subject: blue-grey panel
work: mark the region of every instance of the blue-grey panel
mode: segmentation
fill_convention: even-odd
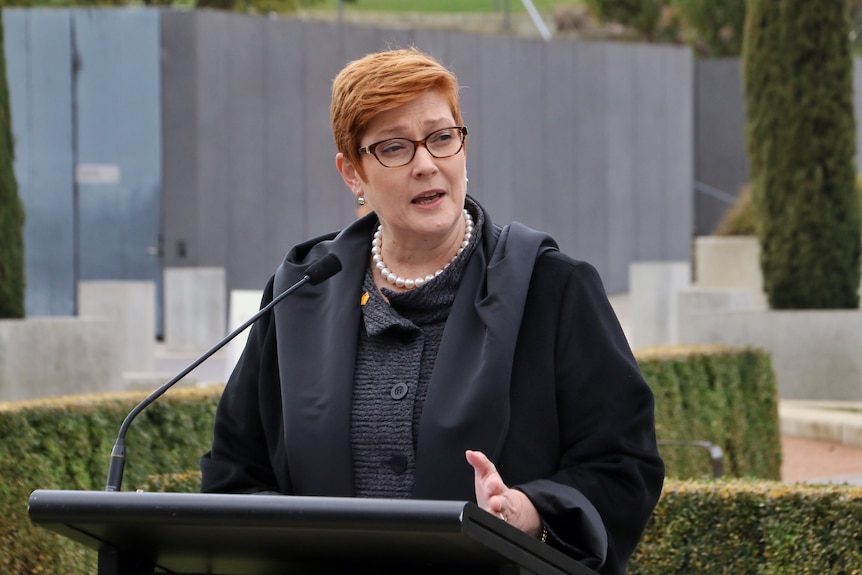
[[[605,63],[605,45],[598,43],[585,43],[577,46],[575,63],[576,119],[577,117],[574,161],[575,165],[576,222],[574,238],[578,256],[592,263],[602,275],[606,274],[605,234],[608,220],[606,196],[607,135],[606,131],[607,101],[605,77],[608,73]]]
[[[192,256],[197,257],[196,250],[189,251],[189,243],[195,243],[197,215],[197,191],[200,174],[199,159],[198,107],[196,97],[198,90],[198,65],[196,31],[199,20],[197,13],[190,11],[162,11],[160,19],[161,23],[163,139],[163,264],[167,267],[178,267],[192,264]],[[224,229],[214,231],[223,237]]]
[[[501,79],[512,82],[512,43],[509,38],[489,37],[481,42],[475,55],[480,61],[479,81],[482,101],[478,114],[481,133],[475,129],[477,138],[473,139],[473,149],[478,145],[482,151],[480,157],[468,163],[469,189],[477,189],[479,199],[490,210],[493,217],[499,224],[513,220],[514,192],[511,184],[514,170],[518,168],[515,154],[518,150],[513,142],[514,134],[510,122],[511,90],[500,88]]]
[[[229,215],[226,228],[228,245],[226,262],[227,278],[230,285],[236,285],[240,278],[251,275],[270,264],[261,248],[268,239],[267,230],[262,221],[266,200],[265,168],[266,150],[265,129],[267,121],[264,58],[266,20],[244,16],[234,19],[227,31],[227,41],[231,48],[226,54],[227,82],[223,91],[230,105],[225,119],[227,132],[227,174],[225,207]]]
[[[634,172],[635,164],[634,132],[635,122],[635,64],[634,53],[627,46],[620,44],[607,44],[606,49],[607,116],[606,121],[607,147],[606,176],[609,217],[605,237],[607,244],[607,270],[603,277],[607,291],[612,294],[628,291],[628,266],[635,258],[635,241],[634,234],[636,218],[634,195],[637,185]]]
[[[509,152],[506,162],[515,168],[512,173],[511,193],[509,197],[511,218],[534,228],[543,228],[542,216],[543,206],[534,199],[540,189],[549,195],[545,201],[552,201],[562,190],[549,189],[545,175],[545,135],[542,104],[546,87],[547,44],[541,40],[526,40],[519,46],[520,50],[513,50],[511,74],[513,78],[521,78],[519,90],[513,92],[508,102],[509,108],[502,122],[497,122],[498,126],[504,125],[507,133]],[[571,117],[559,118],[559,129],[569,129]]]
[[[665,247],[662,254],[663,258],[672,261],[691,261],[691,239],[694,233],[694,211],[692,190],[694,153],[693,89],[679,89],[680,86],[693,86],[693,58],[690,52],[665,47],[659,49],[657,56],[665,60],[667,71],[664,84],[666,92],[667,111],[666,120],[667,133],[664,144],[667,150],[664,166],[666,171],[664,197],[661,203],[666,206]]]
[[[197,121],[197,165],[193,167],[199,174],[195,195],[195,219],[189,222],[189,237],[187,241],[188,265],[205,266],[224,266],[228,258],[228,227],[227,199],[231,158],[228,153],[230,136],[227,120],[231,103],[227,95],[228,71],[228,51],[239,48],[227,43],[229,27],[236,21],[231,15],[220,11],[204,11],[196,13],[197,19],[195,30],[196,42],[195,50],[197,67],[195,98],[195,106]]]
[[[577,86],[582,80],[576,76],[575,62],[578,45],[570,42],[551,42],[548,47],[545,97],[539,107],[542,111],[543,151],[547,176],[547,187],[529,200],[538,203],[542,209],[542,228],[553,234],[563,251],[576,258],[582,259],[586,257],[575,241],[577,223],[576,156],[581,152],[577,147],[578,126],[582,119],[578,111]]]
[[[493,130],[488,134],[487,125],[483,123],[481,111],[484,104],[481,85],[481,63],[479,59],[471,56],[477,54],[481,40],[475,36],[452,34],[445,36],[436,35],[443,40],[437,42],[424,36],[431,36],[426,33],[421,37],[422,46],[430,46],[436,58],[456,74],[460,85],[459,98],[463,120],[469,130],[465,151],[467,164],[467,172],[469,180],[467,189],[468,193],[484,204],[485,200],[483,189],[482,175],[479,169],[488,153],[484,142],[493,138]],[[493,218],[499,219],[499,214],[491,213]],[[420,38],[417,32],[417,43]]]
[[[742,186],[748,181],[748,161],[745,149],[745,115],[739,58],[699,59],[694,65],[694,136],[695,140],[694,175],[695,180],[727,194],[734,199]],[[732,206],[732,201],[724,201],[711,195],[695,191],[695,233],[703,236],[712,232],[721,217]]]
[[[303,93],[307,103],[303,127],[306,145],[307,189],[307,214],[306,237],[315,236],[338,228],[338,214],[344,213],[338,205],[351,205],[351,210],[355,200],[347,189],[335,167],[336,148],[333,140],[329,118],[329,108],[332,80],[349,59],[354,59],[361,54],[344,54],[340,48],[342,31],[337,26],[315,23],[304,23],[303,34],[307,46],[313,45],[314,49],[305,51],[304,78]]]
[[[667,160],[663,138],[667,137],[665,122],[667,110],[664,87],[662,82],[666,75],[664,59],[656,58],[655,48],[642,46],[636,52],[636,122],[635,179],[636,191],[634,200],[638,217],[636,221],[636,259],[641,260],[663,260],[664,238],[663,228],[667,224],[664,215],[666,207],[662,202],[664,195],[664,164]]]
[[[258,276],[271,273],[270,260],[279,259],[289,245],[316,234],[338,228],[353,218],[353,200],[334,168],[334,149],[329,122],[330,81],[348,60],[388,46],[414,45],[429,52],[455,71],[462,85],[462,108],[471,132],[468,147],[469,191],[488,207],[497,222],[519,219],[555,235],[567,252],[592,260],[600,269],[610,292],[625,290],[628,262],[644,253],[656,259],[666,247],[666,187],[675,176],[664,167],[669,149],[661,144],[676,130],[665,126],[672,114],[663,83],[669,81],[651,56],[635,56],[652,48],[632,44],[595,47],[564,41],[552,42],[425,31],[394,31],[287,20],[266,21],[260,34],[264,41],[234,41],[244,35],[230,31],[230,26],[247,27],[246,16],[195,12],[191,32],[196,38],[192,69],[195,122],[187,127],[195,132],[191,168],[199,175],[186,178],[195,186],[195,220],[189,224],[199,245],[191,248],[207,257],[186,259],[186,265],[221,265],[252,249],[269,252],[265,258],[251,258],[265,269],[229,275],[229,287],[260,287]],[[242,78],[251,86],[260,73],[249,54],[228,54],[228,50],[258,52],[264,76],[261,96],[249,95],[249,101],[259,101],[261,118],[249,118],[247,124],[229,130],[230,116],[251,114],[251,106],[226,99],[228,77]],[[233,164],[258,166],[261,175],[252,177],[264,192],[240,195],[244,203],[231,211],[226,182],[239,173]],[[238,158],[239,148],[230,153],[230,137],[245,142],[254,137],[264,142],[261,161]],[[261,230],[241,235],[226,230],[249,228],[257,211]],[[615,63],[625,61],[625,71],[613,70]],[[229,221],[234,217],[246,218],[241,226]],[[236,66],[248,66],[247,70],[232,72]],[[258,150],[259,141],[247,145]],[[289,108],[277,103],[290,100]],[[178,82],[183,74],[171,75]]]
[[[267,73],[265,79],[266,104],[265,145],[265,181],[266,201],[260,214],[268,233],[265,242],[256,248],[264,253],[267,261],[263,270],[238,279],[234,287],[242,289],[260,289],[267,277],[281,261],[289,248],[305,239],[305,223],[304,202],[307,194],[304,157],[303,119],[306,106],[303,96],[304,61],[301,28],[302,23],[297,21],[271,21],[265,31],[265,47],[264,56]]]
[[[162,153],[159,18],[156,10],[94,10],[72,10],[73,39],[79,63],[75,85],[78,208],[80,230],[79,261],[81,279],[131,279],[161,282],[161,268],[157,251],[160,229],[161,161]]]
[[[18,9],[4,9],[5,48],[12,114],[12,128],[16,154],[15,171],[27,216],[25,227],[26,273],[26,315],[74,315],[76,302],[75,237],[73,193],[71,74],[71,47],[68,10],[37,11]]]

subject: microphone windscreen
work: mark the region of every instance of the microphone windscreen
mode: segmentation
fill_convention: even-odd
[[[305,270],[305,274],[309,279],[310,284],[315,285],[328,279],[337,273],[342,269],[342,265],[338,257],[331,253],[324,256],[312,264]]]

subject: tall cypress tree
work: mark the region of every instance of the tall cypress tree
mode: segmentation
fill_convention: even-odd
[[[818,2],[800,2],[796,0],[748,0],[743,51],[744,85],[747,120],[746,131],[755,215],[761,249],[761,264],[766,292],[772,309],[857,308],[860,277],[860,213],[855,188],[855,125],[852,96],[853,67],[849,39],[849,15],[846,0],[825,0]]]
[[[24,316],[24,253],[23,238],[24,210],[18,194],[17,184],[13,170],[13,162],[14,156],[11,129],[11,118],[4,49],[2,11],[0,11],[0,318],[20,318]]]

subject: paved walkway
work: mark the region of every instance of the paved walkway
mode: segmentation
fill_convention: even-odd
[[[786,482],[831,483],[847,483],[855,485],[862,485],[862,447],[854,446],[838,443],[784,435],[782,439],[782,479]]]

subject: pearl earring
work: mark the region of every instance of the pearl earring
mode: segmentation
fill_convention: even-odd
[[[358,196],[356,200],[358,206],[364,206],[366,205],[366,201],[364,197],[362,196]]]

